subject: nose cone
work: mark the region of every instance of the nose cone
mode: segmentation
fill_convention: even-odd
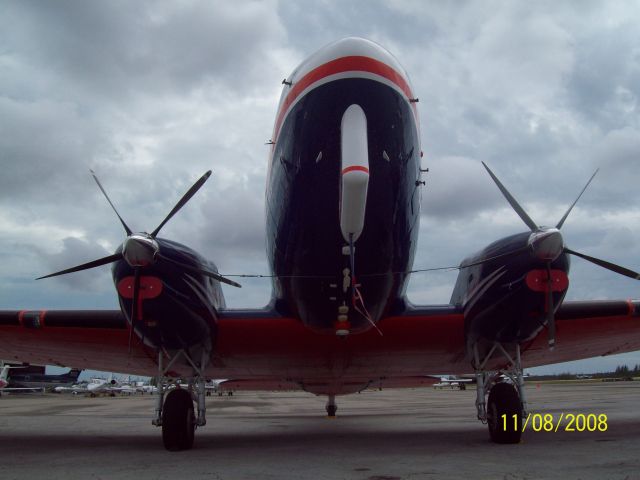
[[[416,99],[408,75],[395,57],[383,47],[372,41],[357,37],[349,37],[337,41],[325,46],[302,62],[283,82],[283,87],[278,108],[272,139],[276,142],[282,124],[287,114],[299,100],[315,88],[330,82],[350,78],[361,78],[378,81],[398,91],[411,103],[417,126],[418,121],[415,103]]]
[[[373,64],[377,65],[378,74],[369,71],[367,74],[382,78],[386,77],[393,79],[402,86],[408,96],[412,98],[413,88],[406,72],[399,62],[390,52],[380,45],[372,41],[358,37],[347,37],[324,46],[302,62],[285,80],[280,103],[280,107],[292,90],[299,84],[303,84],[306,88],[316,81],[327,81],[338,75],[345,77],[359,75],[363,62],[346,62],[343,66],[336,68],[336,62],[343,62],[347,59],[366,59],[366,65]]]
[[[310,57],[310,60],[315,58],[319,59],[330,60],[336,58],[348,56],[363,56],[373,58],[383,62],[395,69],[404,73],[404,70],[396,58],[386,49],[382,46],[370,40],[359,37],[347,37],[331,43],[323,47]]]
[[[331,43],[323,47],[309,57],[298,66],[287,80],[295,82],[311,71],[320,66],[340,58],[349,57],[367,57],[378,61],[388,66],[401,75],[406,82],[410,84],[408,77],[404,69],[395,57],[386,49],[380,45],[372,41],[359,37],[347,37]]]
[[[532,254],[538,259],[551,262],[557,259],[563,251],[564,245],[562,234],[558,229],[554,228],[538,231],[532,233],[529,238],[529,245],[532,251]]]

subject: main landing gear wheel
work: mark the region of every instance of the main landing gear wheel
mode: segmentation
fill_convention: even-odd
[[[194,414],[193,401],[190,392],[184,389],[177,388],[168,393],[162,411],[162,433],[163,443],[166,449],[172,451],[188,450],[193,446],[196,423]]]
[[[496,443],[503,444],[514,444],[520,442],[522,430],[522,405],[517,391],[515,387],[508,383],[498,383],[491,388],[488,399],[487,412],[487,422],[491,440]]]

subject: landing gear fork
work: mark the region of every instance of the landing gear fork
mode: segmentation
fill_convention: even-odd
[[[481,360],[477,343],[473,345],[474,363],[477,385],[477,393],[476,404],[478,420],[488,425],[491,438],[495,443],[516,443],[520,442],[522,419],[527,413],[528,407],[525,392],[523,371],[521,363],[521,352],[519,343],[515,347],[515,354],[513,358],[501,343],[495,342],[487,354]],[[507,370],[494,372],[485,370],[488,362],[496,352],[502,355],[508,360],[509,366]],[[508,377],[510,382],[503,381],[504,376]],[[488,406],[486,399],[488,394]]]
[[[199,364],[195,363],[189,354],[184,350],[178,351],[165,367],[163,362],[166,351],[158,351],[158,374],[157,378],[158,397],[155,410],[156,414],[152,424],[163,428],[163,440],[167,449],[172,450],[182,450],[191,448],[193,441],[193,429],[206,425],[206,383],[204,372],[208,359],[207,351],[203,348]],[[170,368],[180,357],[184,357],[193,369],[194,373],[186,391],[179,387],[167,393],[165,385],[166,375]],[[182,398],[179,402],[171,401],[172,408],[166,409],[170,397],[178,397]],[[197,417],[193,419],[193,403],[194,399],[197,406]],[[189,424],[181,425],[185,422]]]

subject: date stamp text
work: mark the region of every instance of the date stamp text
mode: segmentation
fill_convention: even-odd
[[[528,429],[537,432],[557,432],[561,431],[570,432],[606,432],[608,428],[608,419],[606,414],[582,413],[561,413],[556,415],[548,413],[529,413],[523,418],[522,429],[523,434]],[[503,414],[500,419],[503,429],[512,431],[518,429],[518,414],[509,415]]]

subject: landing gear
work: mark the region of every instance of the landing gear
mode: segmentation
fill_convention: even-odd
[[[177,451],[191,449],[193,445],[196,425],[192,397],[190,392],[181,388],[176,388],[167,394],[162,413],[162,435],[163,443],[166,449],[172,451]]]
[[[335,401],[335,395],[330,395],[329,394],[328,399],[326,406],[327,416],[331,418],[332,418],[336,417],[337,407],[337,405]]]
[[[502,344],[496,341],[482,361],[480,359],[477,342],[474,346],[474,360],[476,372],[477,388],[477,396],[476,403],[478,419],[487,424],[491,440],[496,443],[505,444],[512,444],[520,442],[522,431],[522,419],[526,415],[527,405],[525,395],[523,373],[520,358],[520,345],[515,345],[515,358],[512,358]],[[496,372],[485,371],[485,366],[495,353],[502,354],[509,362],[509,367],[506,371]],[[488,392],[488,401],[484,400]]]
[[[157,379],[158,397],[156,409],[156,415],[152,422],[153,425],[162,427],[163,444],[167,450],[174,451],[191,449],[193,445],[195,429],[206,424],[206,407],[205,403],[206,389],[203,371],[208,359],[208,353],[203,348],[201,361],[198,365],[194,362],[186,351],[182,350],[175,354],[167,366],[163,368],[163,352],[159,352],[158,359],[158,375]],[[194,370],[194,375],[187,388],[177,387],[166,394],[165,377],[166,373],[180,356],[184,357]],[[197,407],[197,418],[194,413],[194,399]]]
[[[491,388],[488,399],[487,410],[487,423],[491,440],[496,443],[503,444],[512,444],[520,442],[522,430],[522,407],[518,393],[515,387],[509,383],[498,383]]]

